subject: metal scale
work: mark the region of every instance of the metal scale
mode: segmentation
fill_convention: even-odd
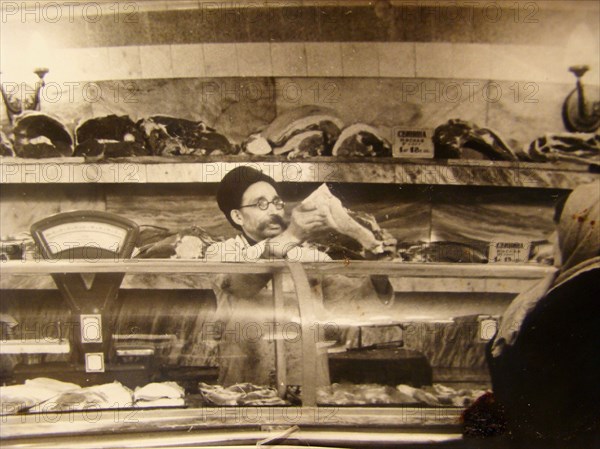
[[[68,336],[71,357],[69,362],[56,362],[22,365],[16,365],[14,374],[17,380],[40,376],[78,383],[83,386],[118,380],[127,385],[139,385],[150,381],[153,350],[146,349],[120,355],[141,355],[143,363],[139,363],[140,356],[132,363],[119,362],[113,339],[118,308],[117,297],[125,273],[93,273],[89,272],[51,274],[63,298],[67,301],[75,325]],[[130,220],[114,214],[98,211],[74,211],[54,215],[34,223],[31,227],[31,233],[44,259],[73,263],[89,263],[94,261],[112,259],[115,263],[131,257],[139,232],[137,224]]]

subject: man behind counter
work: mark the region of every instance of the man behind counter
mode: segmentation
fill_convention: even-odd
[[[328,255],[310,246],[306,241],[313,232],[327,228],[326,217],[317,206],[301,204],[292,210],[288,224],[285,219],[284,203],[279,195],[277,183],[270,177],[250,167],[238,167],[226,175],[220,183],[217,193],[218,206],[232,226],[239,230],[240,234],[223,242],[219,242],[206,249],[207,261],[220,262],[245,262],[263,259],[282,259],[304,262],[319,262],[332,260]],[[268,385],[273,383],[274,351],[272,341],[261,338],[273,331],[268,324],[273,322],[272,296],[266,288],[270,275],[230,273],[213,277],[213,289],[217,299],[216,317],[223,325],[219,358],[219,384],[226,386],[240,382]],[[364,314],[389,304],[393,298],[393,290],[386,276],[373,276],[362,279],[351,279],[344,276],[325,276],[321,281],[311,280],[311,286],[315,295],[322,295],[329,310],[345,310],[355,308],[357,313]]]

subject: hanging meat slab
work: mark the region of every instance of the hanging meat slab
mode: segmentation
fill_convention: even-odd
[[[325,213],[329,230],[323,234],[314,236],[313,242],[322,248],[334,258],[351,258],[358,259],[384,257],[394,255],[396,247],[396,241],[388,232],[381,229],[372,215],[362,212],[353,212],[343,207],[341,201],[331,193],[326,184],[322,185],[301,203],[306,206],[314,205]]]

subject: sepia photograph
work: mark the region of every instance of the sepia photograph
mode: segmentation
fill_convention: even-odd
[[[24,1],[0,0],[0,447],[10,449],[215,448],[584,449],[600,447],[600,2],[594,0],[172,0]]]

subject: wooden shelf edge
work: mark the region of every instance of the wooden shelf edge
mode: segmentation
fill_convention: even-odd
[[[128,259],[124,260],[105,260],[87,261],[83,260],[35,261],[0,261],[0,275],[21,274],[84,273],[115,273],[138,274],[163,273],[179,274],[246,273],[260,274],[282,272],[287,272],[286,263],[281,261],[237,262],[214,263],[200,260],[146,259]],[[392,276],[411,276],[432,278],[451,277],[470,277],[478,279],[506,278],[515,279],[536,279],[554,273],[557,269],[551,266],[528,264],[472,264],[450,263],[415,263],[380,261],[354,261],[347,263],[340,261],[312,263],[302,264],[308,273],[356,275],[386,274]]]
[[[79,161],[53,159],[49,160],[14,159],[2,158],[0,162],[0,184],[108,184],[217,183],[236,166],[245,165],[256,167],[281,182],[330,182],[431,185],[458,185],[572,189],[578,185],[598,179],[598,173],[592,173],[584,166],[543,163],[453,160],[444,161],[434,160],[419,160],[377,159],[342,161],[325,158],[316,158],[309,160],[290,161],[234,158],[224,160],[182,159],[162,158],[148,161],[130,160],[108,161],[93,163],[83,163]]]
[[[487,293],[503,294],[520,293],[538,279],[516,279],[512,278],[492,279],[448,277],[441,279],[421,277],[398,277],[389,279],[396,293]],[[197,275],[178,275],[150,274],[148,275],[136,275],[126,276],[121,286],[121,290],[201,290],[212,291],[211,276],[203,274]],[[43,278],[26,275],[7,275],[0,280],[0,291],[15,290],[57,290],[56,286],[49,275]],[[289,293],[294,292],[292,288],[285,286],[284,292]]]

